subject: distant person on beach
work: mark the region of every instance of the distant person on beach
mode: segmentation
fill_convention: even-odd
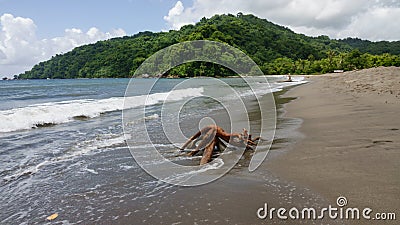
[[[292,79],[290,74],[289,73],[288,78],[286,81],[287,82],[292,82]]]

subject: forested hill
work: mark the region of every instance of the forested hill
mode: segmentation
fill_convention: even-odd
[[[395,55],[399,55],[400,53],[400,41],[392,42],[387,41],[373,42],[366,40],[362,40],[358,38],[347,38],[339,41],[341,42],[349,45],[353,48],[358,49],[363,53],[368,53],[377,55],[380,54],[389,53]]]
[[[216,15],[209,19],[204,18],[195,25],[187,25],[176,31],[154,33],[150,32],[142,32],[135,35],[112,39],[78,47],[69,52],[62,55],[56,55],[49,60],[36,65],[30,70],[18,76],[23,79],[52,78],[88,78],[111,77],[130,77],[141,63],[148,57],[159,50],[176,43],[192,40],[213,40],[227,43],[240,49],[250,56],[260,67],[265,74],[277,74],[294,73],[305,74],[330,72],[335,69],[341,69],[348,70],[366,68],[376,66],[400,66],[400,42],[372,42],[355,39],[333,40],[326,36],[310,37],[295,33],[289,29],[251,15],[244,15],[240,13],[236,15]],[[211,67],[200,75],[198,67],[201,63],[194,62],[179,67],[168,72],[175,75],[188,76],[204,75],[208,76],[221,75],[231,75],[229,72],[217,66]]]

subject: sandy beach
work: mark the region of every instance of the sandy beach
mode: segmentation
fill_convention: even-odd
[[[286,93],[284,97],[293,97],[298,98],[285,106],[286,112],[285,117],[300,118],[304,121],[299,131],[305,136],[298,141],[288,153],[284,154],[268,163],[267,167],[284,178],[295,182],[314,191],[323,197],[329,202],[335,205],[337,197],[344,196],[348,199],[348,207],[370,208],[377,212],[395,212],[397,217],[400,215],[400,121],[400,68],[377,68],[359,71],[306,77],[309,83],[292,89]],[[358,221],[345,221],[345,223],[364,224],[379,224],[384,222],[362,220]],[[394,221],[385,221],[389,224],[395,224]]]
[[[274,94],[278,113],[274,142],[266,159],[256,171],[249,173],[248,167],[253,151],[246,152],[233,169],[222,178],[208,184],[194,187],[180,187],[167,184],[153,178],[137,165],[125,143],[121,127],[120,112],[114,111],[98,117],[24,131],[5,133],[1,143],[2,167],[11,169],[3,171],[0,187],[3,202],[0,220],[2,224],[29,223],[44,223],[47,217],[55,213],[59,215],[56,222],[63,223],[140,224],[360,224],[385,224],[379,222],[342,220],[278,219],[275,211],[273,218],[259,219],[257,212],[267,204],[270,208],[300,209],[313,207],[317,210],[330,205],[336,206],[336,198],[343,195],[347,198],[349,207],[370,208],[377,212],[396,212],[398,217],[400,187],[399,164],[399,144],[400,122],[398,118],[400,96],[399,89],[399,68],[379,68],[348,73],[306,77],[309,82],[292,88],[287,86]],[[52,92],[55,88],[69,94],[71,84],[96,92],[98,85],[102,85],[101,93],[110,93],[93,105],[102,109],[104,99],[108,101],[121,90],[127,80],[70,80],[18,81],[25,91],[25,82],[34,87],[50,88],[44,93]],[[227,130],[230,126],[230,121],[224,110],[216,108],[212,112],[200,110],[182,121],[182,127],[189,130],[206,114]],[[247,111],[252,128],[256,131],[260,127],[261,113],[255,102],[249,100]],[[162,121],[153,115],[162,108],[154,108],[147,123],[155,129],[150,132],[158,134]],[[58,109],[59,105],[54,99],[46,99],[48,110]],[[245,124],[247,118],[241,114],[232,117],[235,124]],[[165,79],[164,88],[180,80]],[[77,102],[62,105],[73,109]],[[144,149],[149,148],[141,143],[136,144]],[[29,146],[30,152],[19,146]],[[387,221],[386,225],[393,224],[398,221]],[[32,88],[32,94],[36,93],[38,88]],[[27,111],[37,111],[34,106]],[[30,160],[20,160],[21,155]],[[266,95],[260,101],[268,100]],[[169,144],[164,149],[172,149]],[[75,92],[81,93],[79,87]]]

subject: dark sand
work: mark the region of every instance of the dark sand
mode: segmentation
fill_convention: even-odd
[[[305,136],[291,150],[277,158],[268,162],[267,168],[286,179],[308,188],[325,198],[330,204],[335,205],[338,196],[345,196],[348,201],[348,207],[370,208],[377,212],[396,212],[397,221],[368,221],[364,220],[356,221],[341,221],[346,224],[398,224],[400,213],[400,81],[400,68],[378,68],[340,74],[333,74],[307,77],[309,84],[299,86],[289,91],[285,96],[299,98],[286,105],[287,117],[299,118],[303,119],[303,123],[299,131]]]
[[[168,193],[157,198],[157,202],[146,198],[139,205],[131,204],[125,211],[141,211],[117,220],[121,224],[196,224],[396,224],[397,220],[384,223],[377,221],[364,221],[332,220],[328,218],[321,220],[281,220],[276,218],[272,220],[259,220],[256,215],[257,210],[266,203],[271,207],[299,208],[312,207],[319,209],[330,206],[336,207],[337,196],[345,196],[349,201],[348,207],[370,207],[376,212],[396,212],[399,216],[400,176],[400,133],[399,104],[400,68],[381,68],[344,74],[317,76],[308,78],[311,83],[293,88],[282,98],[276,98],[283,104],[294,98],[298,98],[285,105],[287,113],[278,117],[278,125],[274,143],[266,160],[255,172],[249,173],[247,167],[251,156],[248,152],[235,168],[219,180],[200,186],[187,188],[183,187],[168,187]],[[255,108],[254,112],[250,111],[252,122],[257,124],[259,113]],[[119,210],[115,214],[122,215],[127,212]]]
[[[260,220],[255,212],[266,203],[271,207],[310,207],[314,206],[318,208],[327,205],[326,201],[309,189],[299,186],[292,182],[281,178],[271,172],[265,167],[271,162],[286,152],[298,137],[299,119],[285,118],[278,118],[278,125],[274,144],[266,160],[256,171],[250,173],[247,168],[251,157],[251,152],[247,152],[235,167],[227,174],[220,179],[204,185],[193,187],[179,187],[167,186],[166,193],[155,199],[145,199],[139,204],[131,204],[123,210],[119,209],[109,214],[123,215],[131,211],[141,211],[118,219],[118,224],[244,224],[319,224],[324,221],[286,221],[277,219],[271,220]],[[259,123],[260,114],[257,108],[249,111],[251,121],[256,127]],[[230,126],[217,118],[224,113],[217,112],[216,115],[210,115],[224,127]],[[278,105],[286,103],[291,99],[276,98]],[[277,93],[278,97],[283,93]]]

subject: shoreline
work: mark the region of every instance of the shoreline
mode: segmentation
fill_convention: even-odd
[[[266,167],[274,173],[279,175],[286,179],[308,188],[320,195],[334,206],[338,196],[344,196],[349,200],[349,207],[370,208],[377,212],[394,212],[399,216],[400,203],[398,199],[400,192],[400,143],[400,121],[398,117],[400,110],[400,68],[377,68],[341,74],[331,74],[305,77],[309,83],[291,88],[281,97],[292,97],[297,99],[284,105],[285,113],[283,117],[303,119],[299,130],[304,136],[288,151],[268,163]],[[347,221],[351,223],[368,223],[368,220],[355,221]]]
[[[267,157],[261,166],[252,172],[248,172],[248,165],[252,156],[251,152],[247,152],[234,168],[220,178],[207,184],[194,187],[178,187],[170,186],[174,191],[170,194],[163,197],[162,201],[158,203],[158,207],[164,209],[173,209],[171,214],[166,210],[160,210],[158,213],[163,216],[163,222],[170,224],[176,223],[191,224],[208,224],[212,223],[219,224],[287,224],[286,220],[278,220],[275,215],[274,219],[261,219],[257,217],[257,210],[266,203],[271,207],[284,207],[288,208],[295,207],[299,208],[312,206],[319,207],[325,206],[327,202],[312,190],[286,179],[282,178],[278,174],[264,168],[265,166],[277,159],[282,155],[285,155],[297,139],[298,119],[288,118],[284,118],[283,107],[289,102],[294,99],[282,96],[294,87],[290,86],[274,94],[277,101],[277,128],[276,137],[277,141],[273,144]],[[145,221],[149,223],[158,224],[157,216],[154,218],[147,215],[132,214],[136,221]],[[259,120],[260,115],[257,107],[250,107],[249,114],[253,115],[250,120],[256,127]],[[129,223],[132,217],[127,217],[120,220],[121,223]],[[314,221],[301,220],[301,224],[313,224]],[[222,117],[219,111],[210,116]],[[220,120],[221,127],[229,127]],[[240,120],[234,122],[240,123]],[[334,222],[330,224],[339,224]],[[133,205],[132,208],[138,207]]]
[[[220,179],[205,185],[194,187],[179,187],[160,183],[135,165],[128,149],[123,146],[110,146],[92,155],[83,155],[75,160],[85,160],[84,167],[76,173],[72,170],[68,170],[65,175],[52,177],[52,184],[64,182],[74,189],[73,195],[68,189],[59,188],[46,190],[55,200],[41,209],[29,210],[29,219],[32,222],[44,220],[54,210],[48,207],[59,207],[60,218],[70,222],[83,220],[93,222],[101,221],[111,223],[144,223],[157,224],[161,223],[206,224],[214,223],[219,224],[287,224],[313,224],[318,223],[340,224],[349,222],[328,220],[280,220],[275,216],[273,220],[257,218],[257,210],[266,203],[271,207],[299,208],[308,207],[322,208],[335,203],[337,196],[329,197],[321,187],[325,184],[323,180],[309,180],[305,169],[315,169],[319,165],[301,165],[304,160],[292,155],[298,152],[298,147],[310,137],[309,131],[304,129],[308,122],[297,115],[303,111],[307,117],[311,108],[312,113],[319,114],[319,109],[315,110],[309,106],[301,108],[296,104],[311,96],[297,92],[307,88],[315,82],[322,82],[330,76],[311,77],[311,83],[286,87],[274,93],[277,107],[277,127],[274,142],[264,163],[254,172],[249,173],[247,167],[252,154],[249,150],[236,166],[227,174]],[[261,115],[257,107],[252,107],[253,103],[249,102],[249,121],[257,128]],[[229,130],[229,121],[221,109],[209,114]],[[10,216],[3,221],[12,221],[22,207],[16,202],[4,212]],[[371,205],[355,204],[354,197],[342,192],[348,198],[351,206],[369,207],[384,211],[394,210],[393,206],[382,208]],[[39,182],[42,177],[49,177],[43,167],[40,173],[21,177],[21,182],[25,179],[35,179]],[[29,198],[41,199],[42,190],[41,186],[30,193]],[[111,116],[93,119],[90,123],[112,119]],[[78,213],[92,206],[93,213]],[[234,122],[240,124],[244,118],[234,116]],[[376,139],[378,145],[386,146],[391,144]],[[61,125],[54,128],[61,130],[71,125]],[[195,118],[189,117],[187,123],[192,124]],[[116,140],[111,138],[105,133],[104,140]],[[325,102],[331,107],[336,106],[334,102]],[[395,205],[397,196],[390,195]],[[42,133],[48,129],[38,130],[32,133]],[[328,85],[340,82],[329,80]],[[61,164],[60,172],[65,165],[69,168],[69,164]],[[26,220],[28,217],[20,217],[17,221]],[[81,130],[79,125],[77,129],[71,126],[71,130]],[[142,181],[145,185],[143,189],[139,186]],[[319,93],[321,89],[316,89],[314,93]],[[315,148],[315,153],[322,149]],[[76,179],[77,174],[83,178]],[[321,174],[325,171],[315,171]],[[87,177],[91,182],[85,182]],[[385,112],[392,111],[384,108]],[[301,158],[310,153],[306,152]],[[73,210],[68,207],[75,206]],[[333,173],[327,173],[332,177]]]
[[[317,207],[326,205],[326,201],[309,189],[281,177],[264,167],[279,157],[286,154],[287,150],[297,138],[295,133],[298,126],[298,119],[282,118],[284,103],[290,102],[292,98],[285,98],[281,96],[293,87],[285,87],[282,91],[276,92],[275,97],[277,101],[278,118],[277,125],[277,136],[278,141],[274,143],[264,163],[256,170],[250,173],[247,167],[252,156],[250,152],[245,153],[243,157],[233,169],[219,179],[207,184],[194,187],[180,187],[167,185],[170,193],[162,194],[156,205],[151,206],[153,199],[142,200],[141,206],[149,205],[149,211],[156,211],[158,216],[151,216],[146,213],[135,213],[118,221],[122,223],[129,223],[134,217],[134,221],[142,221],[153,224],[159,224],[159,216],[162,216],[163,222],[169,224],[177,223],[188,224],[208,224],[212,223],[219,224],[286,224],[287,221],[275,219],[259,219],[256,211],[266,203],[271,207],[285,207],[289,209],[294,206],[300,208],[313,206]],[[258,107],[250,107],[248,113],[252,115],[250,121],[257,127],[259,119]],[[219,110],[208,116],[215,119],[223,127],[230,127],[224,121],[217,119],[224,116]],[[126,214],[128,209],[140,210],[137,205],[130,205],[117,214]],[[302,220],[302,224],[314,224],[312,220],[308,221]],[[238,117],[234,117],[237,123],[242,122]]]

